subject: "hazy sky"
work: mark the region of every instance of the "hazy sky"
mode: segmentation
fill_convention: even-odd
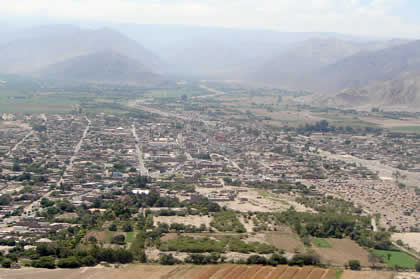
[[[91,21],[151,24],[181,24],[244,28],[261,28],[274,29],[282,31],[331,32],[336,32],[360,35],[370,35],[394,37],[407,37],[420,38],[420,0],[11,0],[0,0],[0,17],[6,18],[37,19],[41,21]]]

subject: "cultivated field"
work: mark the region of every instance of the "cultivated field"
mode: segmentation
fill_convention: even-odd
[[[362,266],[368,266],[369,262],[368,258],[369,256],[369,252],[362,248],[357,243],[352,240],[348,239],[331,239],[331,238],[326,241],[333,247],[329,248],[321,248],[314,245],[313,248],[321,257],[322,261],[327,264],[334,265],[339,265],[343,266],[350,260],[359,260]]]
[[[270,233],[266,233],[266,241],[270,244],[280,249],[284,249],[285,251],[293,253],[298,250],[298,251],[302,252],[305,250],[303,242],[302,242],[296,234],[289,234],[274,232]]]
[[[35,279],[56,279],[54,278],[67,279],[85,278],[94,279],[132,279],[137,278],[158,279],[252,279],[275,279],[279,278],[284,279],[328,279],[335,274],[335,270],[322,269],[314,267],[292,267],[284,266],[272,267],[256,266],[234,265],[202,266],[191,266],[187,265],[181,266],[166,266],[144,265],[132,265],[117,269],[101,267],[76,269],[72,270],[66,269],[49,270],[43,269],[24,268],[20,270],[12,270],[0,269],[0,277],[3,279],[24,279],[28,278]],[[377,277],[365,277],[368,278],[379,278]]]
[[[394,278],[394,274],[392,272],[372,271],[345,271],[341,277],[339,278],[342,279],[392,279]]]

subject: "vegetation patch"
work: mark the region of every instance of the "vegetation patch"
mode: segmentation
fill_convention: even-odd
[[[396,266],[404,268],[415,268],[416,262],[416,260],[411,256],[403,252],[398,251],[394,251],[380,250],[374,249],[373,253],[381,258],[383,262],[392,267],[396,267]]]
[[[314,244],[321,248],[332,248],[332,247],[328,241],[326,239],[322,238],[313,238],[312,240]]]
[[[219,231],[224,232],[233,232],[242,233],[246,232],[246,230],[242,223],[239,221],[234,211],[227,210],[227,211],[216,212],[214,215],[214,218],[210,225],[215,228]]]

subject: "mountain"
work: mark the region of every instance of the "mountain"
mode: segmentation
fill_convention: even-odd
[[[123,66],[127,66],[127,68],[113,70],[123,72],[130,68],[134,71],[128,76],[132,77],[141,72],[151,72],[158,71],[161,63],[158,57],[154,54],[135,41],[118,32],[108,28],[103,28],[95,30],[81,29],[77,27],[69,25],[50,25],[35,28],[17,35],[18,37],[1,46],[0,47],[0,72],[18,74],[37,75],[49,72],[55,67],[61,70],[65,68],[71,69],[75,69],[77,65],[83,64],[88,65],[95,59],[101,56],[105,58],[104,52],[115,52],[112,56],[113,61],[104,61],[110,63],[106,65]],[[83,63],[80,59],[89,59]],[[139,66],[139,69],[133,69],[135,65]],[[135,61],[128,62],[129,58]],[[104,69],[100,69],[98,63],[98,68],[101,72]],[[73,77],[77,75],[75,70]],[[120,59],[120,63],[115,62]],[[90,66],[89,70],[94,70]]]
[[[324,89],[325,87],[320,86],[324,80],[329,82],[332,73],[325,74],[325,71],[336,64],[338,65],[347,59],[350,59],[368,51],[376,51],[388,48],[408,42],[404,40],[378,41],[368,42],[343,40],[335,38],[314,38],[296,44],[285,51],[281,51],[276,55],[267,60],[252,76],[256,79],[274,84],[303,89]]]
[[[369,107],[401,107],[414,109],[418,110],[420,106],[420,72],[415,73],[404,73],[393,79],[385,81],[374,82],[369,85],[359,89],[347,89],[335,94],[326,96],[322,96],[316,101],[320,105],[348,107]]]
[[[355,54],[361,51],[361,46],[353,42],[336,39],[329,39],[315,38],[298,43],[286,51],[281,52],[275,56],[271,57],[257,72],[255,76],[259,79],[270,82],[286,84],[292,84],[297,83],[302,76],[309,74],[320,69],[324,66],[332,64],[344,58]]]
[[[363,52],[346,58],[324,68],[315,75],[312,80],[315,87],[322,88],[329,91],[350,88],[359,88],[364,87],[373,82],[392,80],[402,74],[416,72],[420,71],[420,40],[393,47],[384,49],[377,51]]]
[[[220,79],[241,79],[248,76],[250,71],[255,72],[255,69],[261,66],[261,62],[270,59],[275,54],[287,49],[291,46],[314,37],[325,38],[336,38],[344,40],[354,40],[363,41],[364,39],[340,34],[332,33],[288,32],[269,30],[236,29],[196,26],[172,25],[115,24],[110,26],[134,39],[142,42],[147,48],[151,49],[168,64],[167,73],[189,76],[195,76],[207,79],[211,78]]]
[[[111,50],[108,50],[75,57],[49,66],[41,71],[38,75],[44,78],[56,80],[95,82],[106,83],[144,83],[157,81],[161,78],[156,74],[152,73],[149,69],[136,60],[118,53]]]

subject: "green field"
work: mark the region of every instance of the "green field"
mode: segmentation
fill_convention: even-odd
[[[333,120],[340,120],[344,121],[349,120],[348,118],[340,116],[336,114],[314,114],[319,117],[328,119]]]
[[[127,232],[126,235],[126,242],[131,242],[133,241],[134,233],[135,232]]]
[[[321,248],[332,248],[332,247],[326,239],[322,238],[313,238],[312,240],[315,245]]]
[[[145,97],[162,98],[179,98],[184,95],[189,96],[196,96],[200,95],[209,94],[210,93],[206,90],[197,88],[181,88],[177,89],[156,89],[150,90],[146,92]]]
[[[390,130],[392,131],[399,132],[405,132],[416,133],[420,133],[420,126],[400,126],[398,127],[394,127]]]
[[[373,253],[379,256],[383,256],[384,263],[385,263],[393,268],[396,264],[400,267],[407,268],[415,268],[416,260],[416,259],[409,255],[405,253],[397,251],[374,250],[373,249]]]

